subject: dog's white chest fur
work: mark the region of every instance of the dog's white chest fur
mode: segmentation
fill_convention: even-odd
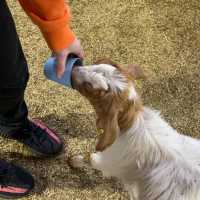
[[[130,195],[131,199],[148,200],[200,200],[200,144],[199,140],[195,139],[179,134],[160,117],[158,112],[145,107],[143,112],[141,112],[131,128],[125,133],[121,134],[112,145],[102,152],[99,152],[92,154],[91,159],[92,166],[97,169],[102,171],[105,176],[113,176],[119,178],[124,184]]]
[[[200,200],[200,141],[179,134],[160,117],[159,113],[143,106],[142,102],[135,88],[135,80],[145,77],[140,68],[134,65],[129,66],[125,69],[114,63],[102,61],[98,64],[87,67],[76,67],[73,73],[73,79],[74,87],[84,96],[88,99],[95,109],[98,120],[97,127],[103,129],[103,133],[96,146],[97,153],[91,155],[91,163],[93,167],[102,171],[105,176],[113,176],[119,178],[124,184],[130,195],[130,199],[145,200]],[[82,157],[77,157],[71,162],[77,166],[85,166]],[[128,131],[124,132],[119,132],[123,129]]]

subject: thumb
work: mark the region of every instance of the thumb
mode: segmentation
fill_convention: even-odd
[[[77,56],[82,59],[85,57],[84,53],[85,52],[81,51],[77,53]]]

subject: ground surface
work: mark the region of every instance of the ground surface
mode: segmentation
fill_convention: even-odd
[[[200,7],[199,0],[118,0],[71,0],[70,3],[73,15],[73,29],[81,39],[86,53],[86,63],[91,63],[98,58],[109,57],[122,64],[135,63],[140,64],[148,76],[148,80],[140,83],[140,90],[145,103],[160,110],[165,117],[173,126],[184,134],[200,137]],[[88,103],[74,91],[59,86],[46,80],[43,75],[42,67],[45,60],[50,54],[44,41],[36,28],[25,15],[16,1],[7,0],[15,18],[16,24],[29,65],[31,76],[26,94],[26,99],[29,106],[30,116],[41,118],[64,138],[66,152],[56,159],[45,160],[32,157],[23,146],[11,141],[0,140],[1,156],[25,167],[32,172],[38,183],[32,196],[24,199],[33,200],[69,200],[92,200],[96,199],[101,200],[109,199],[124,200],[128,198],[119,184],[114,181],[102,179],[101,174],[85,171],[72,171],[67,164],[67,157],[72,154],[81,152],[85,153],[93,150],[96,134],[94,112]]]

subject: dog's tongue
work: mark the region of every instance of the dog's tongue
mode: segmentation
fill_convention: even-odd
[[[47,78],[48,79],[63,85],[72,88],[72,71],[75,66],[81,66],[83,65],[83,61],[80,58],[73,54],[70,54],[68,57],[66,64],[65,72],[64,72],[63,76],[59,79],[56,74],[56,64],[55,57],[50,57],[45,64],[44,69],[44,73]]]

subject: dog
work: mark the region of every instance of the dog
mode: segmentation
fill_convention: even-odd
[[[134,65],[124,68],[108,60],[103,60],[90,66],[76,67],[73,69],[72,76],[73,87],[89,100],[95,110],[97,117],[97,128],[103,131],[96,146],[96,153],[92,153],[88,164],[81,155],[73,157],[70,161],[71,165],[75,167],[91,166],[93,168],[99,170],[107,177],[116,177],[121,181],[128,192],[131,200],[200,200],[200,141],[196,139],[186,136],[180,134],[174,129],[161,117],[159,112],[143,105],[142,101],[135,87],[135,81],[139,79],[144,78],[144,74],[140,68]]]

